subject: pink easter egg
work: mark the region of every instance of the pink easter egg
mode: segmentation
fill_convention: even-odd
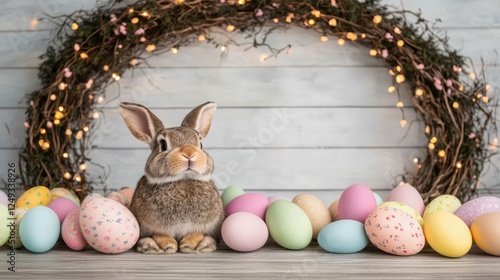
[[[88,245],[82,233],[79,221],[80,209],[76,208],[71,211],[65,218],[62,225],[61,229],[61,233],[63,240],[67,246],[73,250],[77,251],[82,250]]]
[[[500,212],[500,198],[491,196],[486,196],[482,197],[476,198],[467,202],[462,205],[453,213],[461,219],[470,228],[474,220],[478,217],[483,214],[494,212]]]
[[[414,187],[408,184],[404,184],[398,186],[391,191],[386,200],[387,201],[391,201],[400,202],[405,204],[411,207],[416,210],[422,217],[425,210],[425,205],[421,195]]]
[[[337,211],[337,218],[340,220],[346,219],[355,220],[364,223],[366,218],[369,214],[377,205],[375,197],[371,189],[365,185],[359,184],[354,184],[345,189],[341,195],[338,202]]]
[[[227,246],[234,250],[242,252],[248,252],[257,250],[264,246],[268,239],[268,235],[269,235],[267,227],[264,221],[259,217],[251,213],[245,212],[238,212],[233,214],[225,219],[221,229],[222,238]]]
[[[127,187],[123,188],[118,192],[124,194],[126,197],[128,201],[129,206],[130,204],[132,201],[132,200],[134,193],[135,190],[131,188]]]
[[[418,221],[409,214],[400,209],[389,207],[377,207],[367,216],[365,223],[365,231],[371,243],[384,252],[396,255],[414,255],[421,251],[425,245],[425,239],[424,232]]]
[[[71,199],[64,197],[60,197],[51,201],[47,206],[49,208],[53,210],[57,215],[61,224],[62,224],[65,218],[72,210],[77,209],[78,209],[78,206]]]
[[[113,200],[106,198],[94,198],[82,205],[79,218],[81,230],[84,237],[88,244],[98,251],[105,253],[113,254],[125,252],[134,246],[138,239],[140,234],[139,225],[136,219],[127,207]]]
[[[238,212],[248,212],[256,215],[263,220],[265,219],[265,215],[267,208],[269,204],[267,197],[261,194],[257,193],[246,193],[236,197],[230,201],[225,210],[227,217],[231,215]]]

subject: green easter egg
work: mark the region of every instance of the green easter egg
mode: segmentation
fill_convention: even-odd
[[[229,202],[238,196],[239,196],[245,193],[245,192],[242,188],[232,185],[233,186],[228,186],[223,192],[221,196],[223,203],[224,207],[226,207]]]
[[[310,221],[306,213],[298,206],[291,201],[283,200],[277,200],[268,207],[266,214],[266,222],[271,236],[274,241],[284,248],[294,250],[299,250],[308,246],[312,239],[313,233],[313,229]]]
[[[8,226],[10,221],[7,219],[11,216],[9,216],[9,212],[7,206],[0,204],[0,246],[1,246],[6,243],[9,238],[10,234],[10,229]]]

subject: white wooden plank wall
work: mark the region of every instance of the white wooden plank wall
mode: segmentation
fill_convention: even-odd
[[[140,66],[138,70],[128,72],[119,82],[108,89],[106,101],[101,108],[100,126],[95,143],[100,146],[91,153],[95,162],[111,167],[107,188],[134,187],[142,172],[149,149],[130,135],[118,114],[117,105],[120,101],[138,102],[150,107],[168,126],[177,125],[190,108],[208,100],[216,101],[219,105],[210,134],[204,144],[216,162],[215,178],[220,188],[235,184],[248,190],[291,197],[298,193],[306,192],[320,196],[327,204],[338,198],[342,190],[354,183],[365,183],[384,196],[390,191],[397,175],[414,168],[413,159],[422,155],[426,140],[422,123],[411,106],[404,108],[406,119],[412,124],[405,128],[400,127],[401,112],[395,106],[398,96],[386,92],[392,80],[381,62],[369,56],[367,49],[353,44],[338,46],[333,39],[325,43],[320,42],[319,35],[312,30],[295,29],[273,33],[269,40],[276,48],[292,44],[292,52],[262,62],[262,58],[269,54],[266,50],[231,46],[227,58],[221,60],[219,50],[205,43],[194,43],[175,54],[166,54],[149,60],[150,67]],[[42,0],[34,1],[0,0],[0,84],[2,89],[0,93],[0,157],[5,167],[0,169],[0,178],[6,178],[7,162],[17,161],[18,149],[24,139],[25,94],[39,88],[37,75],[38,56],[44,52],[51,37],[49,21],[40,21],[35,26],[33,20],[46,14],[53,15],[67,14],[81,8],[93,8],[94,0]],[[404,8],[416,11],[420,8],[427,19],[441,18],[438,33],[449,35],[451,44],[480,67],[482,57],[486,64],[488,81],[496,89],[490,98],[497,98],[500,81],[497,48],[500,44],[500,3],[496,0],[468,0],[419,1],[404,1]],[[498,169],[500,157],[496,156],[483,177],[485,187],[499,194],[500,180]],[[388,0],[384,3],[400,7],[400,1]]]

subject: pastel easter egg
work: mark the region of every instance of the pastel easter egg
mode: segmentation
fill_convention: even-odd
[[[78,207],[73,201],[68,198],[64,197],[60,197],[56,199],[51,201],[47,206],[49,208],[53,210],[57,215],[61,224],[62,224],[67,214],[71,212],[73,209],[77,209]]]
[[[467,225],[457,216],[451,213],[442,211],[432,213],[428,214],[424,220],[424,231],[427,242],[436,252],[444,256],[455,258],[463,256],[471,249],[472,243],[472,235]]]
[[[120,189],[119,193],[120,193],[124,194],[128,201],[128,204],[129,206],[132,201],[135,190],[129,187],[125,187],[121,189]]]
[[[83,250],[87,245],[87,243],[83,235],[80,225],[79,218],[80,214],[80,210],[81,209],[77,208],[68,213],[63,222],[61,228],[61,233],[64,243],[71,249],[77,251]]]
[[[418,253],[424,248],[425,242],[425,238],[423,230],[419,223],[409,214],[402,210],[390,207],[378,207],[370,213],[365,222],[365,231],[371,243],[381,250],[387,253],[397,255],[413,255]]]
[[[58,188],[54,188],[50,190],[51,194],[52,200],[56,199],[60,197],[66,197],[70,196],[78,200],[78,198],[76,194],[71,190],[66,188],[62,188],[60,187]],[[78,204],[79,206],[79,203]]]
[[[83,200],[81,204],[82,205],[83,205],[89,201],[90,200],[97,198],[103,198],[103,195],[102,195],[98,193],[91,193],[87,195]]]
[[[22,242],[20,238],[19,230],[19,226],[25,214],[28,210],[29,209],[23,208],[16,208],[14,214],[15,212],[15,217],[14,215],[16,228],[15,231],[15,242],[14,246],[17,248],[22,248],[23,246]]]
[[[28,209],[38,206],[45,206],[49,204],[52,199],[51,194],[49,189],[43,186],[37,186],[29,189],[22,194],[19,198],[16,203],[16,208],[20,207]]]
[[[425,218],[428,214],[439,211],[443,211],[453,213],[461,206],[461,204],[460,200],[456,197],[452,195],[446,194],[439,196],[435,198],[429,203],[425,209],[423,218],[424,217]]]
[[[80,207],[81,205],[79,198],[75,196],[71,195],[64,195],[66,196],[61,196],[68,199],[69,199],[75,203],[76,206],[77,204],[77,207]]]
[[[239,196],[245,193],[245,191],[241,188],[237,186],[232,185],[230,186],[229,186],[225,189],[224,190],[221,195],[221,198],[223,202],[224,207],[226,207],[230,202],[230,201]]]
[[[474,243],[483,251],[491,255],[500,256],[500,212],[492,212],[481,215],[475,219],[470,227]]]
[[[127,197],[122,193],[118,192],[112,192],[106,196],[108,198],[118,202],[122,204],[127,207],[129,206],[129,202]]]
[[[423,226],[424,221],[423,219],[416,210],[409,206],[403,203],[399,202],[391,201],[387,201],[389,202],[385,202],[378,206],[379,207],[390,207],[399,209],[409,214],[422,226]]]
[[[312,239],[313,232],[311,223],[305,212],[298,206],[291,201],[283,200],[278,200],[269,205],[266,213],[265,220],[271,237],[277,244],[287,249],[294,250],[299,250],[308,246]]]
[[[361,251],[368,245],[369,241],[365,233],[364,224],[354,220],[338,220],[327,225],[320,231],[317,240],[321,248],[332,253],[355,253]]]
[[[292,200],[292,202],[299,206],[306,214],[310,220],[313,230],[313,238],[317,239],[318,235],[322,228],[332,222],[332,218],[328,209],[322,201],[318,198],[312,195],[306,194],[297,194]]]
[[[411,207],[416,210],[419,215],[422,216],[425,209],[425,205],[421,195],[414,187],[408,184],[404,184],[396,187],[391,191],[386,200],[387,201],[394,201],[403,203]]]
[[[2,204],[0,204],[0,246],[1,246],[6,243],[9,238],[11,229],[8,226],[10,221],[8,219],[12,217],[9,215],[9,211],[6,205]]]
[[[245,212],[238,212],[231,215],[224,220],[221,230],[221,234],[225,244],[232,249],[241,252],[248,252],[257,250],[264,246],[268,239],[268,235],[269,235],[267,227],[264,221],[259,217],[251,213]]]
[[[328,209],[329,209],[330,214],[332,218],[332,221],[334,221],[338,220],[338,204],[339,200],[334,200],[336,201],[332,202]]]
[[[374,192],[373,193],[375,197],[377,206],[381,205],[384,201],[380,195],[378,193]]]
[[[473,221],[478,217],[483,214],[494,212],[500,212],[500,198],[491,196],[485,196],[483,197],[475,198],[465,203],[456,210],[454,214],[464,221],[467,226],[470,227]]]
[[[339,220],[345,219],[356,220],[363,223],[370,212],[377,206],[375,197],[371,189],[365,185],[359,184],[354,184],[345,189],[341,195],[339,199],[338,207],[338,211],[337,215]]]
[[[6,206],[8,206],[9,202],[8,197],[5,192],[4,193],[1,189],[0,191],[0,204],[2,204]]]
[[[278,195],[273,195],[268,197],[268,203],[269,205],[275,201],[280,200],[289,200],[288,198]]]
[[[257,193],[246,193],[241,195],[240,195],[230,201],[227,205],[225,209],[226,215],[228,216],[237,212],[247,212],[252,213],[256,215],[262,219],[264,219],[268,204],[269,206],[267,197],[261,194]]]
[[[60,223],[57,214],[51,209],[45,206],[37,206],[29,209],[24,215],[19,226],[19,233],[22,243],[27,250],[37,253],[43,253],[49,251],[56,243],[60,234]]]
[[[113,200],[105,198],[93,198],[82,205],[79,218],[81,230],[84,237],[88,244],[98,251],[105,253],[113,254],[125,252],[134,246],[139,237],[139,226],[136,219],[127,207]]]

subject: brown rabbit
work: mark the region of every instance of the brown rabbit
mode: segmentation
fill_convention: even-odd
[[[202,148],[201,140],[208,134],[216,107],[216,103],[208,102],[197,107],[187,114],[180,127],[165,128],[162,122],[147,108],[141,105],[132,103],[121,103],[119,107],[121,115],[132,134],[139,140],[149,144],[152,152],[147,161],[145,168],[145,175],[139,180],[131,203],[130,208],[140,224],[141,237],[138,242],[136,248],[139,252],[150,254],[174,253],[180,251],[185,253],[198,252],[206,253],[215,251],[220,240],[220,231],[224,216],[223,205],[220,196],[212,179],[213,165],[213,160]]]

